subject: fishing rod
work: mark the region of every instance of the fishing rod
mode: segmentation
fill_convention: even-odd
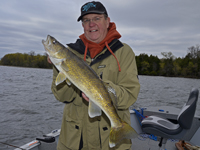
[[[20,147],[9,144],[2,142],[0,142],[2,144],[13,147],[23,150],[27,150],[26,149],[20,148]]]

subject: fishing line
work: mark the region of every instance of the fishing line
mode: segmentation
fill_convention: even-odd
[[[13,145],[2,142],[0,142],[2,144],[13,147],[23,150],[27,150]]]

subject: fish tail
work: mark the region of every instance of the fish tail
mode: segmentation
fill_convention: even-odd
[[[123,121],[122,124],[122,126],[117,128],[113,127],[111,127],[109,139],[109,145],[111,148],[116,146],[121,140],[126,139],[131,139],[137,137],[138,134],[137,133],[130,125]]]

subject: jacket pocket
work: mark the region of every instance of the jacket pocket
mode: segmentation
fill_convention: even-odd
[[[73,119],[69,118],[71,117],[67,117],[65,118],[67,119],[63,120],[62,129],[61,135],[60,136],[62,137],[59,138],[62,143],[68,148],[69,148],[73,150],[77,150],[79,147],[81,135],[81,129],[80,124]]]

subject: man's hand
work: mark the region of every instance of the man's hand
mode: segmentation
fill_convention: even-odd
[[[89,102],[89,98],[82,92],[82,96],[85,100]]]
[[[50,59],[48,55],[47,58],[48,63],[52,64],[51,60]]]

